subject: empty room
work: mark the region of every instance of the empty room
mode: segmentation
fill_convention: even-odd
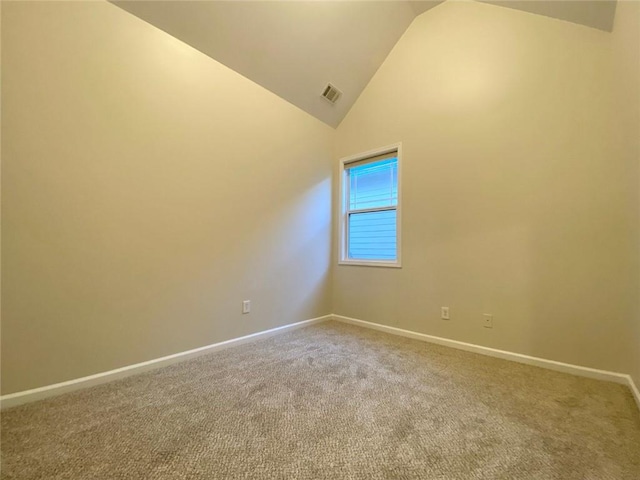
[[[228,479],[379,480],[640,480],[640,0],[252,1],[0,1],[1,171],[0,480]]]

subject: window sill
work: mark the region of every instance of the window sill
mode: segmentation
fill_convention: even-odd
[[[340,265],[363,266],[372,267],[401,268],[401,262],[396,261],[392,262],[382,261],[376,261],[354,260],[341,260],[337,263]]]

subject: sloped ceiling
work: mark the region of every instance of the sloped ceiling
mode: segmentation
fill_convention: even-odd
[[[607,31],[612,31],[617,0],[507,0],[479,0],[487,3],[555,18]]]
[[[331,126],[337,126],[416,15],[410,4],[405,1],[369,2],[337,1],[162,1],[117,1],[113,3],[192,46],[285,99]],[[344,93],[334,106],[320,96],[329,81]]]
[[[111,1],[118,6],[190,45],[264,87],[324,122],[335,127],[339,124],[388,54],[416,16],[440,4],[443,0],[427,0],[355,1],[351,0],[277,1],[169,1],[165,0]],[[490,3],[548,16],[610,31],[615,11],[615,0],[515,0],[501,1],[481,0]],[[326,102],[320,95],[329,81],[344,93],[335,105]]]
[[[411,0],[410,3],[416,15],[419,15],[445,1],[446,0]]]

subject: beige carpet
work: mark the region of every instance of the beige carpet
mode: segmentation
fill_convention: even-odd
[[[342,324],[328,322],[94,388],[8,410],[2,413],[2,479],[457,479],[640,480],[640,416],[627,387],[586,379],[459,351]]]

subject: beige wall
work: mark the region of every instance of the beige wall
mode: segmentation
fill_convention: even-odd
[[[637,218],[635,236],[636,246],[640,249],[640,1],[619,0],[617,8],[612,39],[616,83],[615,90],[618,94],[617,101],[619,135],[616,142],[620,149],[620,155],[630,166],[629,182],[637,181],[637,193],[634,204]],[[632,368],[629,370],[633,377],[636,385],[640,389],[640,250],[635,258],[636,277],[635,289],[637,302],[632,329],[633,351],[634,355]],[[635,174],[632,172],[635,165]]]
[[[448,2],[416,19],[335,134],[329,127],[200,53],[108,3],[48,3],[2,2],[2,394],[6,394],[104,371],[331,312],[339,314],[464,341],[592,367],[632,373],[640,386],[640,150],[637,133],[640,128],[638,38],[639,3],[619,2],[613,34],[481,3]],[[335,266],[331,299],[330,214],[331,167],[336,174],[337,158],[403,141],[403,269]],[[495,314],[493,330],[481,327],[484,312]],[[252,314],[240,315],[241,299],[253,300]],[[451,307],[451,321],[439,320],[439,306]]]
[[[336,159],[399,141],[403,142],[403,269],[338,266],[334,269],[333,300],[334,313],[420,332],[569,363],[628,373],[632,361],[630,327],[637,300],[637,165],[622,157],[616,145],[617,114],[615,109],[610,33],[509,9],[475,2],[446,2],[416,19],[392,52],[336,132]],[[482,313],[494,314],[494,329],[483,329]],[[439,306],[450,306],[451,321],[439,319]]]
[[[2,394],[6,394],[92,374],[262,330],[330,313],[329,281],[331,158],[333,130],[267,91],[193,49],[110,4],[86,2],[3,2],[2,9],[2,201],[3,205],[2,278]],[[240,315],[242,299],[253,300],[252,314]]]

